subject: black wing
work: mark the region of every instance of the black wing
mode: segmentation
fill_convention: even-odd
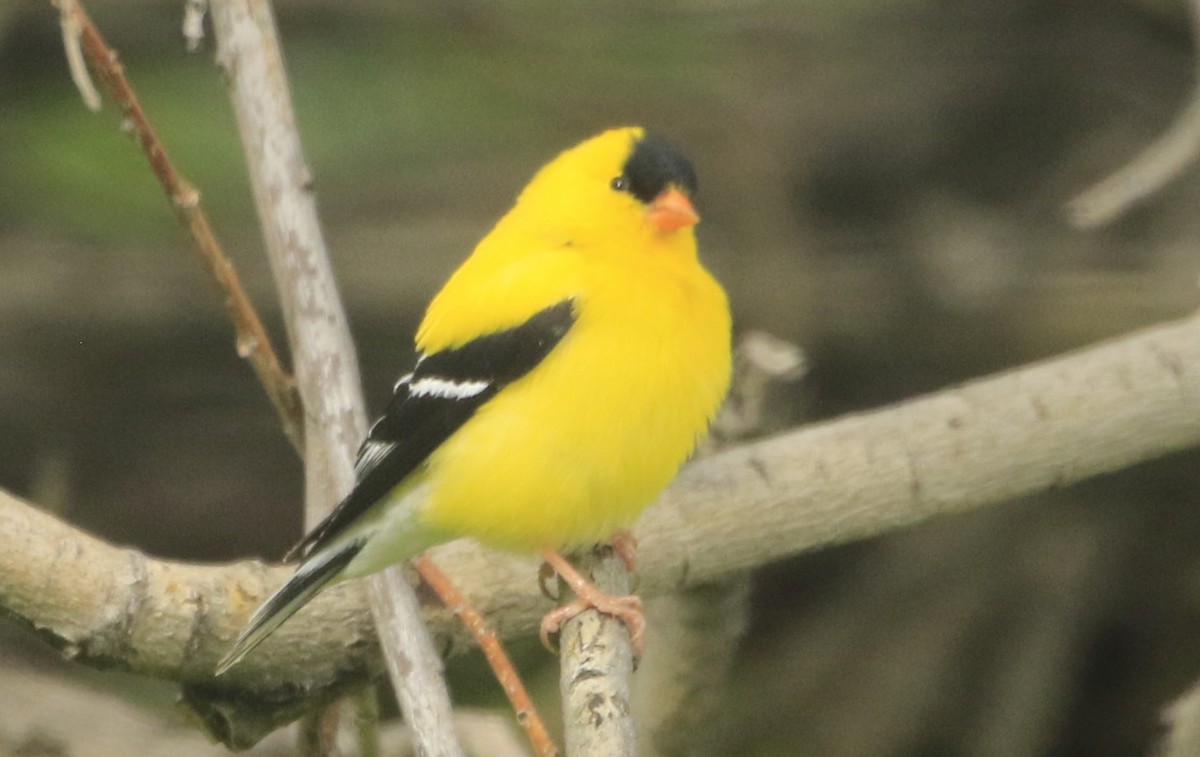
[[[359,451],[356,467],[357,482],[348,496],[288,553],[285,559],[305,558],[323,548],[418,467],[444,441],[460,427],[485,403],[506,385],[522,377],[542,361],[573,325],[575,318],[572,300],[566,300],[539,312],[517,327],[483,336],[459,347],[420,357],[413,372],[398,380],[386,413],[376,421]]]

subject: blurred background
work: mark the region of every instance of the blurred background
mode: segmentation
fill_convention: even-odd
[[[810,364],[806,379],[771,393],[765,432],[903,399],[1192,312],[1197,303],[1200,180],[1194,170],[1108,228],[1084,233],[1067,224],[1063,203],[1128,160],[1165,128],[1190,95],[1195,67],[1190,13],[1183,0],[778,0],[585,3],[349,0],[338,4],[291,0],[277,10],[298,116],[327,237],[360,354],[369,408],[377,412],[411,357],[410,336],[429,296],[510,203],[531,172],[560,150],[605,127],[638,122],[669,136],[695,158],[701,182],[701,253],[730,291],[738,330],[763,329],[802,346]],[[1145,755],[1160,736],[1162,709],[1200,676],[1200,452],[1192,451],[1049,495],[776,564],[754,576],[747,631],[718,719],[704,726],[702,753],[753,755]],[[48,3],[0,2],[0,485],[95,533],[158,556],[206,561],[280,555],[300,533],[301,470],[251,372],[234,354],[231,327],[149,170],[110,107],[98,117],[85,110],[66,72],[56,12]],[[89,1],[180,170],[200,189],[215,227],[281,347],[285,344],[226,93],[210,47],[189,56],[180,37],[181,3]],[[72,668],[0,619],[0,690],[34,672],[69,690],[101,688],[173,723],[171,686]],[[0,720],[0,753],[73,753],[42,725],[68,706],[43,694]],[[489,705],[499,697],[474,659],[453,663],[459,701]],[[549,660],[530,648],[528,665]]]

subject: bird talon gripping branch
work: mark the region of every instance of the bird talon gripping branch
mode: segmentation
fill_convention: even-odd
[[[603,614],[620,620],[628,629],[633,657],[635,662],[641,659],[644,651],[644,633],[645,627],[644,608],[641,599],[635,595],[611,595],[599,593],[586,599],[580,597],[546,614],[541,621],[539,633],[542,644],[551,652],[558,652],[550,640],[550,636],[558,633],[565,624],[582,613],[593,609]]]
[[[558,588],[558,574],[549,563],[544,562],[539,566],[538,573],[538,582],[539,588],[543,596],[553,602],[558,602],[561,598]],[[555,589],[552,591],[550,587],[550,581],[554,582]]]
[[[566,151],[540,169],[506,214],[434,297],[416,334],[417,365],[396,383],[392,400],[359,449],[354,489],[289,554],[301,562],[296,574],[258,609],[216,670],[226,671],[326,586],[370,574],[450,539],[468,535],[499,548],[530,552],[546,546],[575,547],[614,537],[614,547],[632,570],[634,552],[613,527],[629,526],[667,484],[707,430],[729,385],[731,319],[724,291],[699,262],[694,234],[696,178],[690,162],[666,141],[635,127],[609,130]],[[565,575],[562,565],[549,561],[576,593],[576,600],[550,615],[542,630],[544,640],[574,612],[593,607],[624,620],[639,651],[644,622],[638,597],[613,597]]]
[[[611,595],[602,591],[589,581],[558,552],[544,548],[542,552],[546,564],[561,577],[576,595],[574,600],[549,612],[544,616],[540,626],[540,637],[544,646],[554,652],[548,637],[558,632],[564,624],[581,613],[591,609],[621,620],[628,629],[635,660],[640,660],[643,649],[642,639],[645,626],[643,601],[635,595]]]

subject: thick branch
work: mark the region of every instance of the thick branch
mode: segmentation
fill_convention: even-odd
[[[195,729],[181,719],[164,717],[87,683],[67,680],[54,672],[40,672],[6,664],[3,670],[4,706],[0,708],[0,732],[5,756],[45,756],[145,755],[153,757],[229,757],[226,751],[196,736]],[[522,757],[526,754],[511,723],[504,714],[460,708],[455,713],[456,728],[471,754],[492,757]],[[372,755],[360,751],[346,728],[336,736],[337,753],[362,757],[411,755],[412,735],[403,723],[391,722],[379,728],[379,747]],[[291,732],[281,730],[264,739],[242,757],[275,757],[296,754]]]
[[[1200,318],[1188,318],[1055,359],[877,411],[846,417],[719,453],[689,466],[640,524],[640,593],[649,596],[691,587],[813,547],[870,536],[943,514],[960,512],[1052,488],[1200,444]],[[328,591],[226,677],[213,683],[209,673],[248,612],[291,571],[251,563],[206,567],[156,561],[99,542],[7,495],[0,494],[0,606],[82,661],[195,683],[240,703],[282,703],[367,675],[378,654],[369,633],[364,594],[353,584]],[[503,557],[464,541],[438,549],[437,562],[505,638],[531,633],[550,604],[538,592],[535,560]],[[462,643],[448,612],[440,608],[425,613],[437,636]]]

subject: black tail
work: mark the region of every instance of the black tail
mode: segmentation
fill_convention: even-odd
[[[366,538],[354,540],[314,555],[301,565],[295,575],[258,608],[229,651],[217,665],[215,676],[223,674],[263,641],[283,623],[299,610],[344,569],[361,550],[366,542]]]

